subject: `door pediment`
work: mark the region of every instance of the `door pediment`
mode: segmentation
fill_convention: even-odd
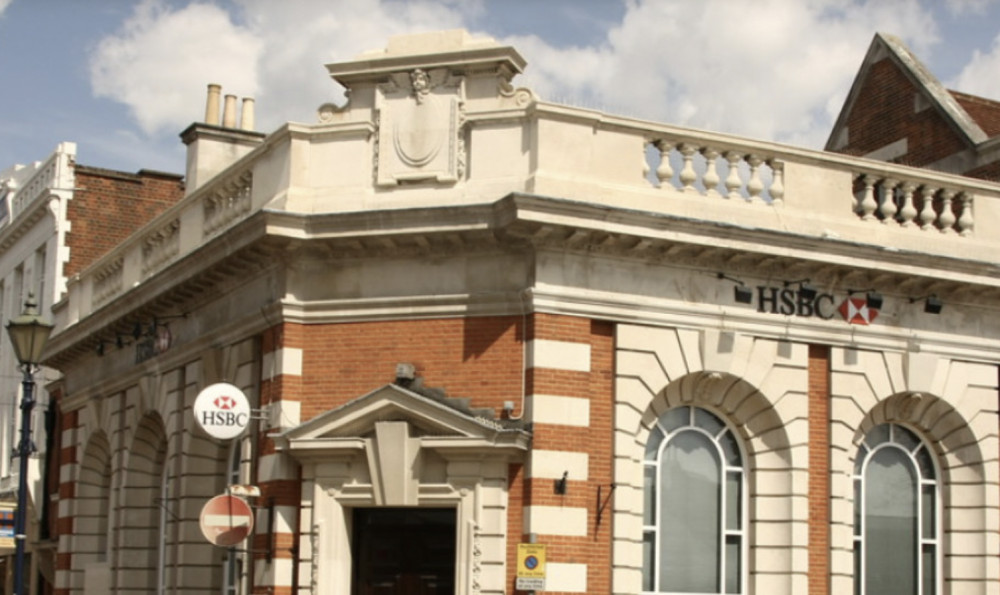
[[[316,456],[327,457],[365,450],[370,442],[381,434],[387,435],[389,424],[403,424],[406,429],[406,439],[418,441],[420,448],[431,448],[440,454],[481,451],[495,456],[504,454],[516,458],[528,448],[531,435],[519,426],[477,415],[458,400],[408,389],[394,384],[388,384],[314,418],[275,437],[279,449],[288,451],[298,459],[307,459]]]
[[[278,448],[288,453],[304,465],[305,476],[313,478],[327,473],[331,463],[341,461],[338,483],[352,486],[376,505],[401,506],[418,506],[423,497],[440,496],[440,486],[447,484],[452,490],[475,479],[497,474],[496,467],[523,460],[530,443],[530,434],[522,429],[477,415],[460,400],[452,400],[430,392],[422,393],[396,385],[386,385],[281,434],[275,440]]]

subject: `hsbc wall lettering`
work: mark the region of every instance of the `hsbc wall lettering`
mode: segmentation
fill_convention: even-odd
[[[785,288],[757,286],[757,312],[805,317],[816,317],[826,320],[832,319],[836,312],[835,298],[832,294],[810,292],[808,293],[790,288]]]
[[[741,303],[753,304],[755,299],[757,312],[771,314],[831,320],[838,314],[849,324],[870,325],[879,314],[879,309],[862,297],[853,297],[849,295],[841,300],[832,294],[818,292],[811,288],[807,290],[786,287],[756,286],[756,292],[747,291],[744,299],[739,295],[735,298]],[[881,299],[877,303],[881,306]]]

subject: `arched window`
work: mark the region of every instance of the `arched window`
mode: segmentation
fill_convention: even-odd
[[[142,419],[135,431],[135,436],[128,450],[124,474],[125,484],[119,492],[124,513],[116,516],[120,524],[115,533],[116,548],[112,549],[112,573],[125,561],[129,560],[129,579],[136,589],[148,593],[161,593],[167,591],[165,565],[167,530],[167,511],[177,504],[167,498],[170,494],[167,470],[167,441],[164,427],[159,416],[150,414]]]
[[[666,411],[649,434],[644,463],[643,591],[649,593],[692,593],[715,594],[744,592],[745,526],[745,477],[740,446],[731,430],[715,415],[704,409],[693,407],[681,407]]]
[[[872,429],[865,437],[856,456],[854,476],[854,531],[855,595],[935,595],[938,591],[938,562],[940,555],[938,539],[938,485],[933,457],[924,443],[910,430],[896,424],[882,424]]]

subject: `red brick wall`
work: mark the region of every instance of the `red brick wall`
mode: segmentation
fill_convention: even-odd
[[[65,275],[71,278],[115,247],[135,231],[183,197],[184,186],[180,176],[143,170],[136,174],[132,174],[77,165],[75,169],[76,191],[67,205],[67,215],[72,225],[66,239],[70,255],[65,267]]]
[[[809,446],[809,562],[808,579],[810,595],[829,595],[830,589],[830,433],[829,347],[810,344],[809,351],[808,384]]]
[[[280,340],[284,345],[304,348],[302,379],[284,379],[292,383],[301,383],[297,391],[286,385],[282,392],[290,398],[301,400],[303,421],[394,381],[397,362],[413,364],[425,387],[445,390],[449,397],[469,397],[471,407],[491,407],[499,417],[504,401],[512,400],[519,404],[522,391],[523,347],[521,337],[522,316],[353,323],[326,325],[286,325]]]
[[[543,314],[533,315],[528,334],[529,339],[544,339],[589,344],[591,348],[591,369],[588,373],[546,369],[530,369],[527,374],[528,394],[553,394],[588,399],[590,403],[590,427],[584,428],[534,423],[532,448],[588,453],[589,467],[587,480],[568,478],[566,495],[555,494],[553,478],[522,480],[521,506],[542,505],[587,508],[587,536],[575,537],[539,535],[539,542],[547,545],[547,560],[551,562],[586,564],[588,568],[587,587],[591,593],[605,593],[611,591],[612,531],[611,504],[605,509],[598,527],[597,522],[597,493],[600,486],[602,500],[612,497],[613,401],[614,336],[612,324],[583,318]],[[515,592],[516,544],[514,537],[518,535],[526,542],[529,536],[522,534],[523,518],[509,520],[508,564],[510,592]],[[511,507],[515,504],[512,496]]]
[[[548,546],[549,561],[588,564],[588,591],[610,592],[612,517],[610,503],[597,526],[597,490],[600,485],[603,499],[612,497],[613,324],[582,318],[540,314],[529,317],[511,316],[312,325],[287,324],[264,333],[262,344],[264,354],[284,346],[303,349],[303,376],[284,376],[262,382],[262,403],[284,398],[301,402],[303,422],[395,380],[396,363],[412,363],[426,387],[444,389],[448,396],[469,398],[471,407],[490,407],[499,417],[504,401],[515,401],[515,416],[521,415],[522,392],[571,396],[589,399],[591,425],[587,428],[535,424],[533,431],[533,447],[589,453],[588,479],[569,478],[566,496],[554,494],[553,479],[525,479],[522,465],[511,465],[509,483],[508,550],[509,592],[514,592],[517,544],[523,540],[523,507],[533,505],[563,505],[588,509],[588,534],[584,537],[539,536]],[[591,345],[591,372],[578,372],[544,369],[523,370],[524,337],[584,343]],[[298,496],[290,486],[261,486],[262,491],[275,496],[275,504],[298,505]],[[277,557],[289,557],[289,544],[275,543]],[[262,444],[261,454],[273,451],[273,444]],[[254,541],[255,552],[268,546]]]
[[[967,148],[960,136],[932,106],[915,113],[915,96],[918,89],[891,60],[887,58],[873,64],[862,86],[859,96],[847,120],[849,143],[838,151],[846,154],[859,155],[866,154],[903,138],[908,138],[908,153],[896,161],[907,165],[922,166]]]
[[[1000,181],[1000,161],[997,161],[972,170],[966,173],[968,176],[980,179],[995,181]]]
[[[62,467],[75,464],[77,460],[76,445],[63,446],[60,439],[53,444],[58,454],[53,460],[55,470],[49,469],[49,473],[58,479],[49,484],[54,497],[57,493],[59,499],[71,499],[75,497],[75,482],[71,481],[58,483],[59,471]],[[70,535],[74,532],[73,520],[72,516],[60,517],[58,511],[58,501],[53,497],[50,520],[50,538],[56,540],[61,535]],[[76,429],[79,422],[79,415],[78,411],[60,412],[56,428],[57,436],[61,438],[64,432]],[[67,552],[59,551],[55,553],[55,572],[67,571],[71,568],[72,560],[72,554]],[[50,394],[51,403],[58,408],[62,397],[61,391],[55,391]],[[53,589],[54,594],[69,594],[69,589]]]
[[[523,385],[523,316],[395,321],[318,325],[288,324],[270,329],[262,336],[262,351],[267,354],[284,347],[303,349],[303,372],[301,376],[280,376],[270,380],[265,369],[261,385],[261,404],[283,399],[300,401],[303,422],[394,381],[397,363],[412,363],[425,387],[445,390],[448,397],[470,398],[471,407],[491,407],[499,417],[504,401],[514,401],[520,407]],[[262,493],[259,502],[266,503],[270,497],[276,506],[300,506],[302,485],[297,481],[259,482]],[[262,559],[270,546],[276,558],[291,558],[298,533],[277,535],[269,545],[266,534],[254,537],[255,558]],[[512,466],[512,508],[517,504],[516,483],[521,477],[519,466]],[[273,441],[264,436],[260,445],[260,455],[274,453]],[[519,508],[510,515],[518,521],[516,535],[520,535],[521,512]],[[272,593],[268,586],[253,586],[254,593]]]

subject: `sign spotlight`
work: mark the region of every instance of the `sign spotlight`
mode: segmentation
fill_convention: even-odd
[[[742,280],[729,276],[728,276],[721,272],[717,273],[717,278],[721,280],[728,280],[737,284],[734,287],[734,299],[737,303],[746,304],[752,303],[753,297],[753,290],[745,284]]]

